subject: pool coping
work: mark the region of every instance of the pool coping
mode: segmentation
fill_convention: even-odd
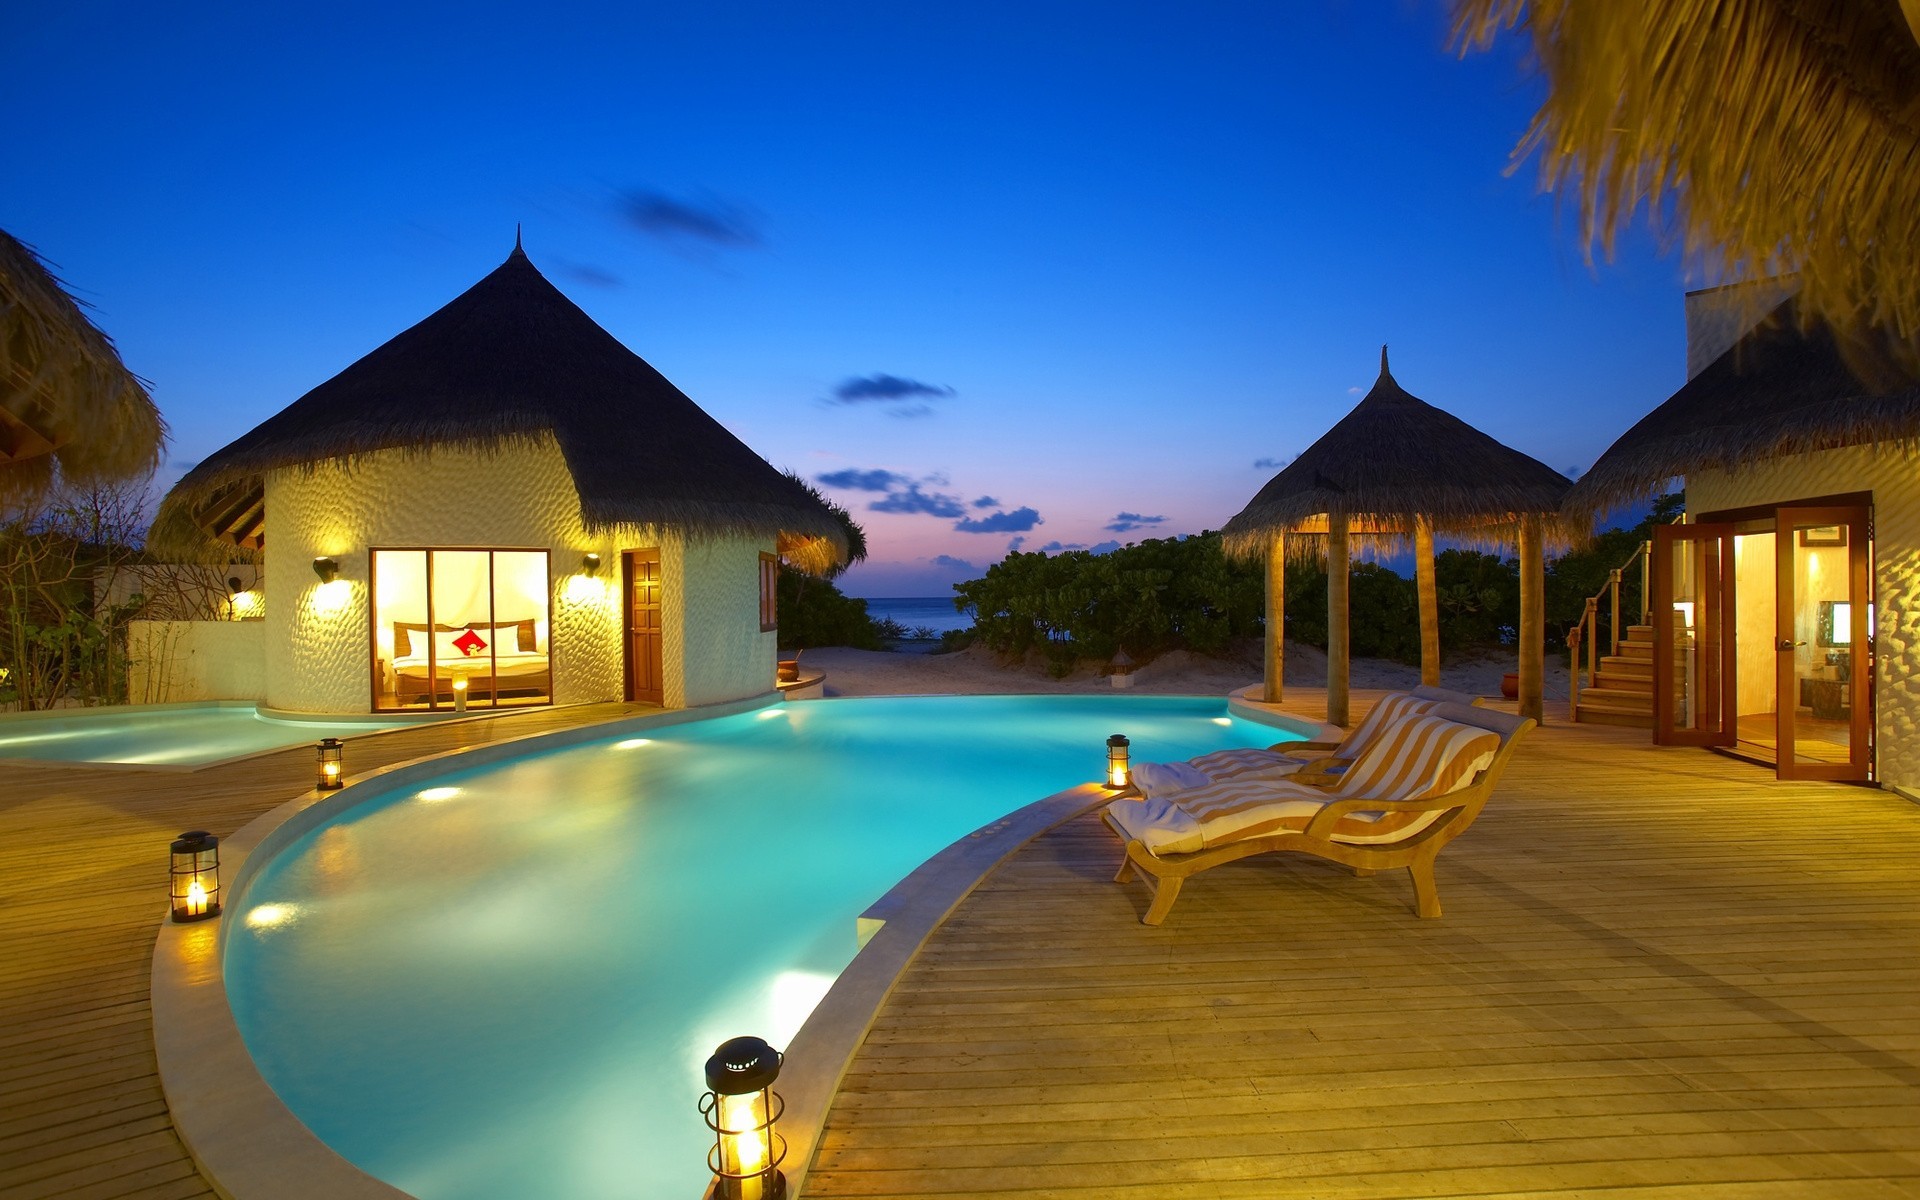
[[[461,714],[301,713],[270,708],[263,703],[243,700],[207,700],[145,705],[110,705],[0,713],[0,729],[13,722],[28,724],[43,720],[55,720],[79,714],[119,714],[196,709],[246,709],[264,718],[284,723],[306,723],[335,725],[372,724],[401,718],[400,723],[347,736],[355,740],[430,726],[441,726],[572,706],[568,705],[527,706]],[[77,769],[185,775],[287,751],[303,744],[298,741],[198,763],[137,763],[118,761],[51,759],[0,756],[0,765],[45,769]]]
[[[775,693],[711,706],[622,718],[434,754],[366,772],[340,790],[305,792],[270,810],[221,841],[225,913],[218,919],[181,925],[162,916],[154,950],[150,994],[158,1073],[176,1132],[201,1173],[224,1200],[412,1200],[411,1195],[363,1171],[324,1143],[281,1100],[255,1067],[227,1001],[221,955],[226,916],[240,911],[252,865],[265,861],[326,818],[420,780],[513,757],[533,741],[553,750],[642,730],[753,711],[783,702]],[[787,1105],[780,1129],[788,1143],[789,1196],[798,1200],[840,1081],[901,974],[935,929],[1000,863],[1038,836],[1115,795],[1099,783],[1088,783],[1036,800],[963,836],[926,859],[859,916],[862,945],[784,1051],[789,1069],[777,1086]],[[1235,712],[1271,726],[1279,715],[1296,724],[1307,720],[1292,713]],[[353,794],[377,780],[384,786]]]

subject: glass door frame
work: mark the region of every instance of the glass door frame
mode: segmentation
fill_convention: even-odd
[[[1654,634],[1653,690],[1654,694],[1654,743],[1663,745],[1734,746],[1737,740],[1736,646],[1728,625],[1736,611],[1732,565],[1735,528],[1732,523],[1718,522],[1655,526],[1649,612]],[[1720,719],[1718,728],[1675,728],[1674,698],[1673,553],[1676,543],[1699,543],[1716,542],[1712,561],[1718,565],[1706,584],[1706,595],[1698,606],[1696,644],[1720,647],[1717,668]]]
[[[1783,780],[1869,781],[1872,773],[1872,677],[1875,668],[1868,626],[1873,597],[1872,564],[1868,552],[1872,532],[1870,507],[1862,505],[1782,506],[1776,508],[1776,757],[1777,777]],[[1851,667],[1848,689],[1850,705],[1849,762],[1842,763],[1801,762],[1796,750],[1796,725],[1799,694],[1795,669],[1795,552],[1798,540],[1794,530],[1808,526],[1845,526],[1848,531],[1848,583]]]

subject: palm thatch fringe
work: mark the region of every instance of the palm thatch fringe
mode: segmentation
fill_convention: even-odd
[[[579,495],[581,524],[595,535],[621,526],[664,527],[693,539],[747,536],[781,541],[807,569],[825,571],[848,554],[846,531],[825,503],[800,483],[774,469],[651,366],[599,326],[546,280],[517,245],[506,262],[449,304],[375,350],[201,463],[178,483],[163,504],[155,536],[181,537],[185,521],[198,524],[204,535],[262,542],[264,527],[210,529],[203,515],[244,513],[268,472],[334,465],[350,471],[370,455],[391,450],[420,455],[455,447],[490,455],[514,454],[536,444],[556,443]]]
[[[1568,493],[1562,512],[1576,521],[1638,502],[1664,489],[1670,481],[1701,469],[1730,470],[1771,458],[1874,443],[1905,452],[1920,451],[1920,383],[1890,392],[1878,392],[1854,373],[1855,361],[1823,324],[1802,331],[1791,299],[1620,437]]]
[[[0,504],[10,504],[44,492],[53,481],[56,462],[60,475],[83,484],[142,478],[157,467],[167,429],[143,382],[126,368],[110,338],[97,328],[33,249],[0,230]]]
[[[1425,517],[1439,536],[1491,548],[1513,545],[1518,520],[1525,514],[1555,514],[1553,537],[1563,545],[1587,532],[1556,518],[1570,481],[1557,472],[1404,391],[1390,373],[1384,346],[1379,378],[1366,397],[1323,436],[1273,477],[1243,510],[1223,526],[1223,546],[1229,555],[1244,558],[1265,557],[1274,534],[1324,535],[1329,513],[1347,513],[1352,544],[1379,553],[1394,553],[1411,546],[1414,517]]]
[[[1664,0],[1660,4],[1600,0],[1454,0],[1456,41],[1464,49],[1484,47],[1504,28],[1521,28],[1549,91],[1515,156],[1515,165],[1537,151],[1545,188],[1571,193],[1588,243],[1609,253],[1639,212],[1671,243],[1681,244],[1705,279],[1733,280],[1799,274],[1806,327],[1824,321],[1847,342],[1885,332],[1895,361],[1908,378],[1920,377],[1920,205],[1913,202],[1912,181],[1920,176],[1920,44],[1896,0]]]

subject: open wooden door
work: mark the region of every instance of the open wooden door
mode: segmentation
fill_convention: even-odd
[[[623,580],[627,595],[625,627],[626,655],[626,697],[630,701],[664,705],[662,601],[663,580],[660,550],[656,548],[623,552]]]
[[[1873,617],[1869,549],[1871,530],[1869,509],[1859,507],[1781,507],[1777,510],[1777,770],[1779,779],[1869,780],[1872,768]]]
[[[1737,739],[1734,642],[1731,633],[1734,612],[1734,527],[1730,523],[1655,526],[1652,564],[1650,617],[1654,634],[1654,741],[1661,745],[1733,746]]]

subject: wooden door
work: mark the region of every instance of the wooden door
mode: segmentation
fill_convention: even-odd
[[[623,552],[623,574],[626,591],[626,696],[629,701],[664,704],[662,601],[663,583],[661,555],[657,548]]]
[[[1781,507],[1776,518],[1777,773],[1780,779],[1869,780],[1872,766],[1872,593],[1869,556],[1870,518],[1866,507]]]
[[[1735,610],[1733,557],[1734,531],[1732,524],[1657,525],[1652,558],[1650,618],[1654,634],[1654,741],[1659,744],[1733,746],[1737,739],[1736,654],[1732,635]]]

